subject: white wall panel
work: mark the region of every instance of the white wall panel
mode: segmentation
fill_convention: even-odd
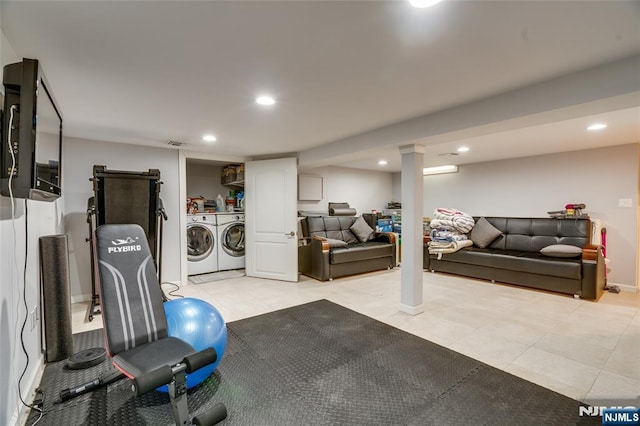
[[[609,282],[627,285],[636,285],[636,271],[638,260],[638,206],[639,144],[627,144],[612,147],[473,164],[461,165],[458,173],[424,176],[424,215],[432,218],[435,207],[453,207],[477,216],[548,217],[547,211],[562,210],[567,203],[585,203],[587,212],[591,218],[600,220],[603,226],[607,228],[607,257],[611,260]],[[632,198],[632,208],[618,208],[618,199]]]
[[[89,233],[86,219],[87,201],[93,194],[92,183],[88,180],[93,176],[93,165],[104,165],[109,170],[144,171],[151,169],[160,169],[162,184],[160,194],[169,219],[164,222],[164,228],[162,260],[162,281],[180,281],[180,240],[179,215],[186,207],[186,200],[179,200],[178,150],[124,144],[65,138],[63,145],[63,191],[65,195],[65,223],[69,239],[71,282],[71,292],[74,300],[91,295],[90,257],[88,244],[85,240]]]

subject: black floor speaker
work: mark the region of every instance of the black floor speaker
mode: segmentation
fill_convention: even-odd
[[[71,313],[71,304],[68,250],[68,241],[66,235],[40,236],[40,256],[42,291],[43,300],[46,362],[55,362],[68,358],[73,352]]]

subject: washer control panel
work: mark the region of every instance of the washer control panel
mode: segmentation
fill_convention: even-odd
[[[188,222],[201,223],[213,224],[214,226],[216,223],[216,215],[214,214],[198,214],[194,215],[188,215],[187,220]]]

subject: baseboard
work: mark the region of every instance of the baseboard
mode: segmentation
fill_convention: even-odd
[[[28,404],[32,402],[35,390],[41,381],[45,366],[44,356],[41,354],[38,358],[37,362],[39,363],[38,367],[27,381],[27,386],[23,388],[23,397]],[[18,399],[18,404],[11,419],[11,424],[21,425],[25,425],[30,411],[29,407],[25,407]]]
[[[606,284],[609,286],[615,286],[619,287],[621,291],[626,292],[634,293],[638,293],[638,289],[636,286],[625,284],[620,284],[609,282]]]
[[[82,294],[78,295],[72,295],[71,298],[71,304],[78,303],[88,302],[92,300],[91,299],[92,295],[90,294]]]
[[[400,306],[400,311],[411,315],[416,315],[424,312],[424,304],[421,304],[417,306],[411,306],[401,303]]]

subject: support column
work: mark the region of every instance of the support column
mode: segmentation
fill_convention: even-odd
[[[423,231],[422,227],[423,209],[423,159],[425,150],[424,146],[412,144],[399,147],[402,159],[401,181],[402,211],[402,251],[401,274],[401,296],[400,311],[413,315],[424,312],[423,295]]]

